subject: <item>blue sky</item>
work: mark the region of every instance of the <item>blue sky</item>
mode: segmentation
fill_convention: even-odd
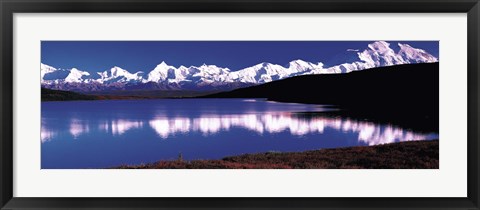
[[[267,62],[284,65],[293,60],[300,59],[311,62],[323,62],[326,66],[330,66],[346,62],[358,61],[356,52],[346,50],[353,49],[365,50],[371,41],[41,41],[41,62],[57,68],[77,68],[85,71],[94,72],[107,70],[114,66],[118,66],[131,72],[142,71],[148,72],[163,61],[170,65],[177,66],[199,66],[203,64],[212,64],[223,67],[227,67],[234,71],[263,62]],[[392,49],[398,51],[397,42],[405,43],[417,48],[423,49],[437,57],[439,53],[439,41],[388,41]]]

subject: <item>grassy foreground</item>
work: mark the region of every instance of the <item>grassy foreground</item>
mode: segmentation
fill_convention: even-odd
[[[220,160],[200,160],[186,161],[182,160],[170,161],[160,161],[155,163],[138,165],[124,165],[115,168],[124,169],[355,169],[439,169],[439,144],[438,140],[432,140],[430,141],[416,141],[396,143],[366,147],[368,146],[364,146],[328,149],[300,152],[271,152],[255,154],[248,154],[230,157],[226,157]]]

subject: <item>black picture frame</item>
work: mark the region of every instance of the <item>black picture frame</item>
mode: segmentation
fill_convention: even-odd
[[[1,98],[1,136],[0,153],[1,157],[0,176],[0,203],[1,209],[64,209],[68,208],[89,209],[250,209],[359,209],[479,209],[479,154],[480,150],[478,141],[479,133],[478,124],[479,114],[478,110],[479,92],[479,22],[480,5],[478,0],[341,0],[334,1],[328,0],[209,0],[83,0],[0,0],[1,16],[1,54],[0,58],[1,74],[0,94]],[[120,13],[199,13],[203,12],[222,13],[256,13],[260,12],[275,13],[283,12],[292,13],[417,13],[467,13],[468,23],[468,164],[468,196],[464,198],[280,198],[23,198],[13,197],[13,122],[13,111],[15,107],[13,103],[13,17],[14,13]]]

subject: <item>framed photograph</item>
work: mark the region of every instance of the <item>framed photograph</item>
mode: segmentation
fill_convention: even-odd
[[[479,209],[478,152],[479,12],[478,0],[455,1],[447,0],[398,2],[394,1],[269,1],[163,0],[141,1],[118,0],[106,1],[1,1],[1,106],[1,209],[51,209],[55,208],[116,209],[273,209],[277,208],[296,209],[374,209]]]

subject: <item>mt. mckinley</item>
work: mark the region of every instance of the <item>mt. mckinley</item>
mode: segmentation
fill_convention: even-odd
[[[368,45],[367,49],[357,52],[358,61],[350,63],[345,63],[329,67],[324,67],[323,63],[313,63],[301,60],[293,60],[286,66],[264,62],[241,70],[233,70],[213,65],[192,66],[188,67],[182,66],[176,68],[163,62],[147,73],[141,71],[133,73],[116,66],[108,70],[92,74],[75,68],[69,69],[60,69],[41,63],[41,81],[42,87],[53,89],[78,91],[83,92],[109,90],[134,90],[138,89],[159,90],[227,90],[254,85],[261,84],[294,76],[312,74],[325,74],[344,73],[378,67],[405,64],[438,62],[437,58],[422,49],[417,49],[405,44],[398,44],[400,49],[397,53],[390,47],[390,43],[383,41],[378,41]]]

